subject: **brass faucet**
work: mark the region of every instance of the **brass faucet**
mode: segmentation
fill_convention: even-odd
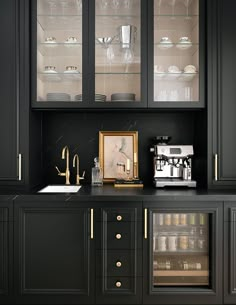
[[[58,172],[58,175],[61,176],[65,176],[66,178],[66,183],[64,184],[69,185],[70,185],[70,178],[69,161],[69,150],[68,146],[65,146],[62,151],[62,158],[64,161],[66,157],[66,171],[64,173],[60,172],[60,171],[57,166],[55,167]]]
[[[73,167],[76,167],[77,168],[76,177],[76,185],[80,185],[80,180],[83,180],[85,175],[85,170],[83,173],[82,177],[80,177],[79,172],[79,158],[78,154],[75,154],[73,160]]]

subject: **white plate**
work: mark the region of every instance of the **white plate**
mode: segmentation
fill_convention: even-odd
[[[162,50],[166,49],[169,49],[173,47],[175,45],[171,42],[169,43],[159,43],[158,47],[160,48],[158,49],[164,49]]]
[[[176,48],[183,50],[186,50],[192,47],[192,43],[190,42],[185,42],[183,43],[178,43],[176,46]]]

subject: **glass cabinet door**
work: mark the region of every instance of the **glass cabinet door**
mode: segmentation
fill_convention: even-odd
[[[153,95],[154,99],[154,104],[158,102],[200,102],[200,87],[199,83],[200,63],[199,29],[199,5],[201,0],[154,0],[154,65],[153,69],[154,89]]]
[[[83,98],[82,81],[82,30],[82,0],[37,0],[37,88],[37,102],[82,102]]]
[[[122,102],[137,103],[141,101],[141,4],[142,0],[96,0],[95,7],[95,100],[96,104],[109,102],[122,104]]]
[[[195,286],[210,286],[209,254],[209,227],[210,215],[202,213],[153,213],[153,288],[160,286]]]

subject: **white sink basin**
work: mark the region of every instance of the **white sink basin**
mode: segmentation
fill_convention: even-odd
[[[40,193],[77,193],[81,187],[82,186],[72,185],[48,185],[48,186],[44,188],[37,192]]]

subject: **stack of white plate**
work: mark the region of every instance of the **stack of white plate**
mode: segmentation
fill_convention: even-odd
[[[111,96],[111,101],[117,101],[115,102],[126,101],[135,101],[135,94],[133,93],[113,93]]]
[[[95,101],[98,102],[105,102],[106,100],[106,95],[99,94],[95,94]]]
[[[65,93],[48,93],[47,96],[47,101],[69,101],[71,100],[71,96],[69,94]]]

